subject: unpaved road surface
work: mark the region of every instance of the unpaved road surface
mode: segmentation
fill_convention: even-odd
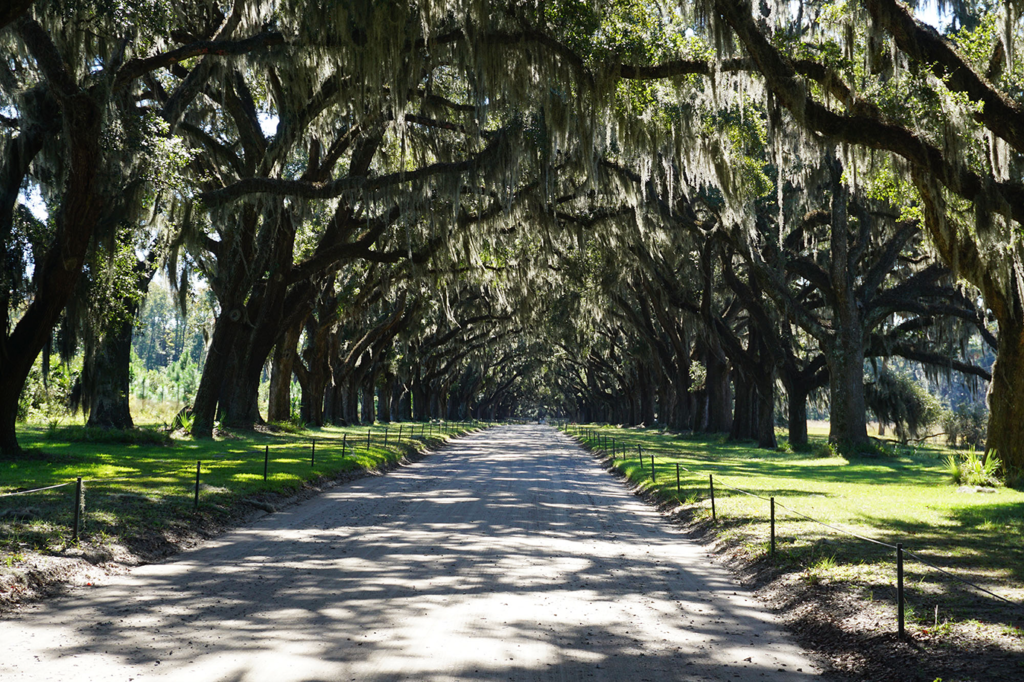
[[[511,426],[473,434],[418,463],[382,477],[365,478],[257,522],[174,559],[32,607],[0,623],[0,681],[174,680],[251,682],[370,680],[799,680],[819,674],[811,659],[789,640],[771,616],[700,548],[672,529],[563,435],[546,426]]]

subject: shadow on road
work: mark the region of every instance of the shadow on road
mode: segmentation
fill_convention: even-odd
[[[656,513],[637,501],[564,436],[545,426],[495,428],[469,437],[419,463],[384,477],[363,479],[242,529],[172,562],[141,568],[131,576],[46,604],[0,625],[0,640],[14,645],[12,660],[0,661],[0,678],[9,679],[77,679],[302,680],[465,679],[469,680],[618,679],[646,680],[800,679],[818,672],[761,608],[698,548],[665,526]]]

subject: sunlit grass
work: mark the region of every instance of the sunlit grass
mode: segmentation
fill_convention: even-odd
[[[244,510],[244,502],[291,494],[310,483],[392,463],[480,424],[424,425],[403,424],[400,442],[397,427],[329,427],[272,433],[224,432],[211,440],[194,440],[179,434],[162,444],[82,439],[81,426],[28,425],[19,430],[19,440],[30,456],[20,460],[0,462],[0,494],[73,482],[82,477],[85,490],[84,537],[129,542],[156,530],[228,521]],[[0,497],[0,562],[26,551],[61,552],[70,542],[75,485],[68,486],[15,497]],[[197,461],[200,465],[200,504],[198,512],[193,510]]]
[[[951,450],[935,443],[906,447],[888,446],[889,455],[851,459],[760,449],[749,442],[730,442],[723,436],[684,436],[651,429],[625,429],[607,426],[588,426],[580,435],[587,446],[620,453],[613,465],[635,484],[666,501],[689,503],[690,517],[710,523],[710,475],[715,480],[715,532],[747,554],[749,560],[766,561],[769,550],[770,497],[776,498],[776,567],[781,570],[861,584],[887,591],[895,580],[895,550],[853,537],[850,533],[891,545],[899,543],[929,562],[1014,601],[1024,599],[1024,492],[1002,487],[990,493],[964,493],[952,484],[943,460]],[[919,604],[919,613],[930,613],[936,602],[945,614],[952,608],[960,617],[987,620],[1018,618],[1024,613],[954,581],[912,558],[907,558],[908,599]],[[824,439],[828,426],[811,424],[812,441]],[[820,563],[826,558],[837,563],[825,570]],[[650,458],[654,455],[656,481],[652,480]],[[641,445],[645,458],[642,467],[636,446]],[[678,490],[675,465],[680,466]],[[740,488],[756,498],[729,488]]]

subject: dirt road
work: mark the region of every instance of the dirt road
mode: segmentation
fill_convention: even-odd
[[[383,680],[801,680],[819,673],[809,658],[784,635],[771,617],[700,549],[671,529],[563,435],[546,426],[510,426],[474,434],[420,462],[386,476],[363,479],[271,516],[176,558],[30,608],[0,623],[0,680],[80,682],[102,680],[272,681]]]

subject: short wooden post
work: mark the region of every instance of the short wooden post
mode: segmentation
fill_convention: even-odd
[[[372,428],[372,426],[368,428],[367,440],[367,444],[366,448],[369,453],[370,447],[370,443]]]
[[[200,485],[200,481],[201,461],[197,460],[194,501],[194,510],[198,510],[199,497]]]
[[[347,433],[343,435],[342,451],[341,455],[343,459],[344,458],[346,454],[347,438]]]
[[[905,639],[905,615],[904,592],[903,548],[902,543],[897,543],[897,591],[898,613],[898,638],[902,640]]]
[[[311,444],[311,467],[315,466],[315,446],[316,442],[315,439],[312,439]]]
[[[80,537],[81,517],[83,502],[83,482],[81,477],[76,478],[75,502],[73,520],[73,541],[78,542]]]
[[[388,436],[389,428],[385,427],[384,443],[384,447],[386,448],[388,443]]]
[[[401,443],[402,436],[402,432],[403,426],[400,424],[398,435],[398,442]]]
[[[677,495],[680,493],[680,465],[676,462]]]
[[[712,512],[712,518],[713,522],[716,521],[716,517],[715,498],[714,491],[713,474],[709,474],[710,495]]]
[[[266,481],[268,480],[268,474],[269,452],[269,445],[265,445],[265,456],[263,476],[263,480]]]
[[[775,501],[774,497],[770,497],[770,556],[774,560],[776,551],[775,528]]]

